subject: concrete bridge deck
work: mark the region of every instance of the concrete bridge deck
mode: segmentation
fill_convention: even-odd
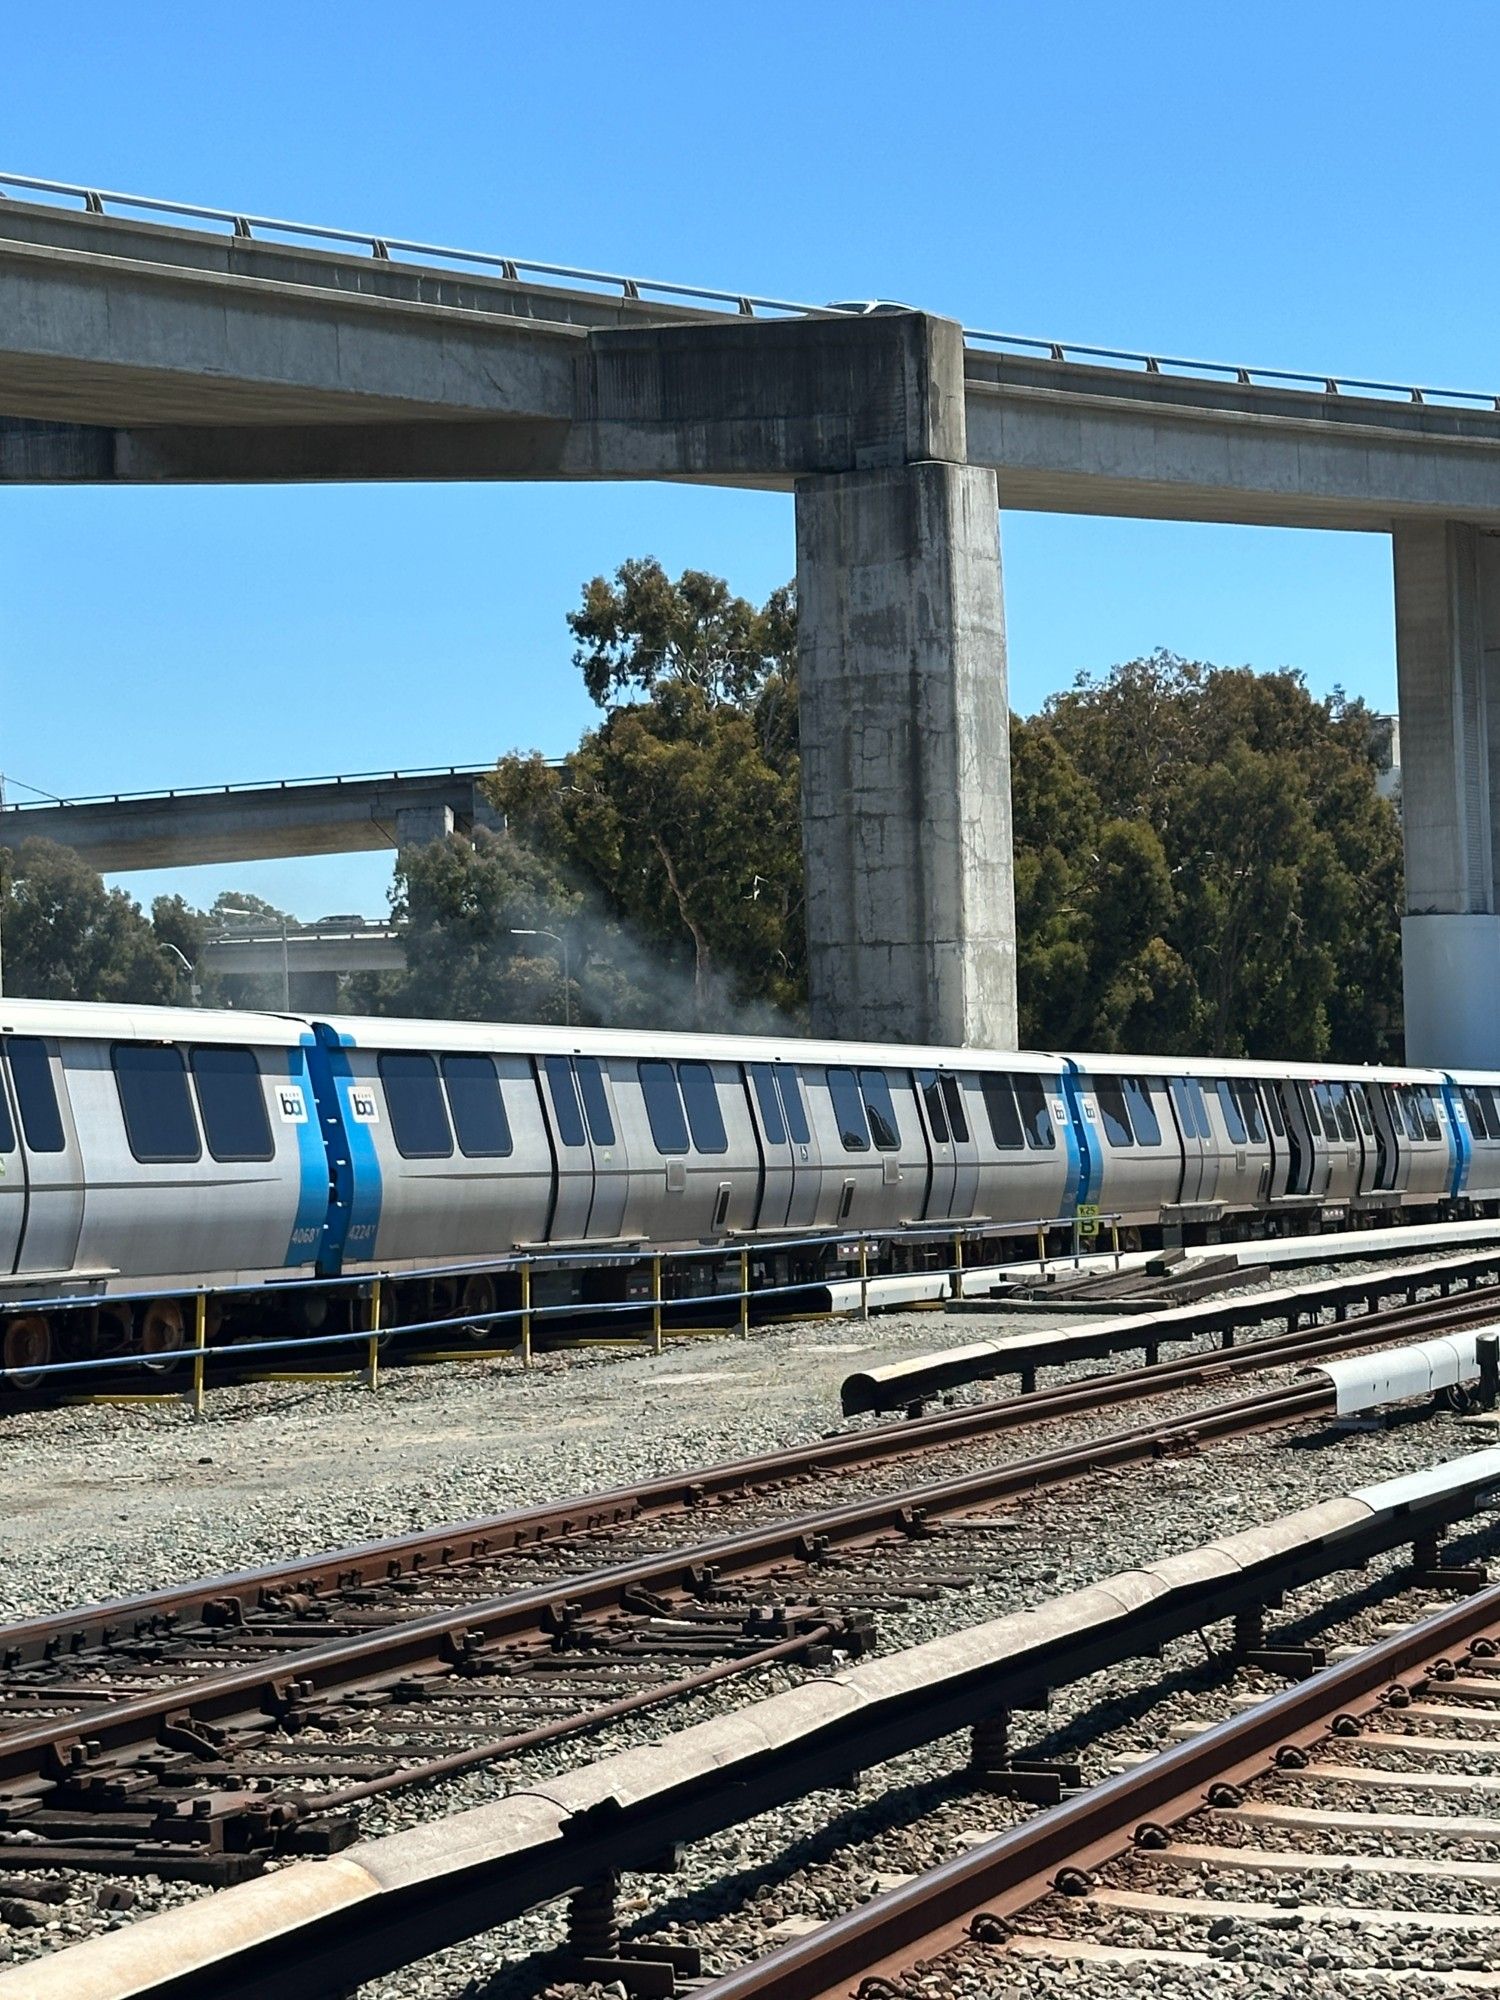
[[[494,766],[370,774],[13,805],[0,807],[0,847],[15,850],[32,837],[70,846],[103,874],[141,869],[390,849],[502,824],[479,783]]]
[[[484,272],[3,199],[0,206],[0,478],[70,481],[672,477],[789,488],[798,475],[890,463],[924,389],[899,313],[756,316],[755,312]],[[1500,410],[1476,397],[1415,400],[1365,385],[1202,372],[1202,364],[1131,366],[1121,359],[1004,352],[987,336],[966,336],[961,360],[968,463],[996,469],[1004,507],[1386,531],[1404,517],[1500,519]]]
[[[34,183],[26,200],[0,199],[0,479],[15,482],[668,479],[795,490],[811,1013],[818,1032],[944,1044],[1015,1042],[1015,953],[999,507],[1380,531],[1394,538],[1407,872],[1407,1051],[1414,1060],[1500,1065],[1500,772],[1500,411],[1493,396],[1127,356],[974,333],[921,311],[809,308],[509,261]]]

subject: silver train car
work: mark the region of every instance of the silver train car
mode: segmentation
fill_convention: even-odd
[[[962,1222],[996,1255],[1089,1208],[1118,1216],[1129,1244],[1303,1231],[1384,1217],[1469,1215],[1500,1210],[1500,1076],[1429,1070],[919,1048],[782,1039],[139,1008],[0,999],[0,1365],[15,1371],[53,1360],[142,1350],[168,1367],[185,1344],[193,1291],[210,1286],[213,1338],[262,1327],[311,1331],[352,1312],[357,1284],[381,1272],[392,1319],[467,1318],[509,1307],[514,1279],[470,1267],[520,1251],[589,1253],[536,1267],[537,1303],[641,1297],[653,1251],[719,1242],[747,1247],[756,1284],[826,1281],[838,1262],[832,1238],[858,1231],[877,1245],[878,1269],[906,1269],[947,1253],[898,1238],[902,1229]],[[676,1273],[680,1292],[706,1282],[702,1264]],[[25,1302],[67,1299],[66,1311],[28,1312]]]

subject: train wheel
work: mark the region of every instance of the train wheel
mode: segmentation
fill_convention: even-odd
[[[141,1311],[137,1335],[139,1351],[145,1358],[145,1370],[152,1374],[168,1374],[179,1365],[186,1342],[184,1318],[181,1306],[174,1300],[149,1302]]]
[[[34,1388],[43,1379],[38,1372],[52,1360],[53,1347],[51,1326],[43,1314],[17,1316],[6,1324],[0,1343],[0,1359],[6,1372],[4,1386],[20,1390]]]
[[[467,1321],[495,1312],[497,1308],[497,1292],[494,1278],[487,1274],[472,1274],[464,1280],[461,1298],[460,1316]],[[465,1332],[470,1341],[481,1342],[492,1338],[498,1330],[497,1322],[490,1322],[482,1325],[469,1324],[465,1325]]]

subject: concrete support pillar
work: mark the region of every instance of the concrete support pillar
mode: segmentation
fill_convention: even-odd
[[[942,459],[799,480],[796,497],[802,779],[812,1026],[816,1034],[859,1039],[1006,1048],[1016,1046],[1015,952],[1006,663],[995,474]]]
[[[1500,902],[1500,844],[1495,807],[1500,804],[1500,537],[1472,526],[1442,521],[1399,526],[1393,532],[1406,886],[1403,955],[1407,1058],[1416,1064],[1500,1067]]]
[[[412,807],[400,810],[395,814],[395,840],[398,849],[428,844],[445,839],[455,831],[455,815],[450,805]]]

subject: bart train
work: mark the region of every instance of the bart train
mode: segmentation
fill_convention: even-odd
[[[961,1223],[1000,1255],[1040,1218],[1072,1218],[1087,1203],[1117,1215],[1132,1244],[1336,1227],[1352,1219],[1500,1213],[1500,1076],[1429,1070],[907,1047],[798,1040],[142,1008],[0,999],[0,1361],[13,1372],[64,1359],[138,1350],[168,1366],[184,1342],[194,1290],[236,1288],[212,1302],[212,1337],[223,1340],[268,1321],[310,1332],[353,1310],[354,1282],[384,1272],[390,1315],[466,1319],[510,1304],[506,1273],[471,1268],[522,1249],[590,1253],[538,1268],[539,1302],[637,1297],[651,1251],[716,1242],[749,1245],[755,1284],[820,1282],[837,1268],[836,1236],[868,1235],[878,1270],[910,1269],[940,1253],[897,1233],[924,1224]],[[704,1284],[703,1267],[685,1266],[679,1288]],[[78,1301],[43,1313],[27,1301]]]

